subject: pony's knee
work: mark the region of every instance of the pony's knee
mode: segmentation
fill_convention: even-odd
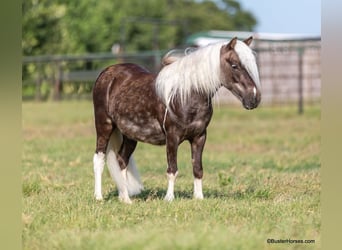
[[[193,174],[196,179],[202,179],[203,177],[203,168],[198,168],[194,167],[193,170]]]
[[[166,171],[167,173],[167,175],[176,175],[176,174],[178,171],[178,167],[176,166],[168,166]]]

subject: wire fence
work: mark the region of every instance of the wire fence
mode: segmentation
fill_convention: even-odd
[[[51,99],[56,100],[60,100],[72,98],[90,98],[92,86],[101,70],[111,64],[126,62],[130,62],[138,64],[148,69],[153,72],[158,72],[161,66],[161,58],[167,51],[147,51],[149,52],[112,54],[113,53],[83,55],[77,56],[50,56],[28,57],[23,57],[23,77],[22,86],[23,100],[33,100],[41,101]],[[320,53],[321,49],[320,40],[288,41],[262,41],[255,40],[253,48],[257,55],[257,60],[262,88],[262,105],[274,105],[298,103],[298,111],[303,113],[303,106],[319,102],[321,97],[321,86]],[[221,103],[237,104],[239,103],[233,95],[228,91],[221,88],[216,97]]]

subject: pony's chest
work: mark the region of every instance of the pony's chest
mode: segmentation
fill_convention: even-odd
[[[173,112],[168,113],[169,117],[169,121],[168,125],[175,127],[180,137],[184,139],[189,139],[199,135],[203,133],[206,129],[211,119],[212,115],[212,105],[197,105],[199,106],[183,107],[182,109],[178,109]]]

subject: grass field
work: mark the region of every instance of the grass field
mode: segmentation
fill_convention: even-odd
[[[167,187],[165,147],[138,144],[135,157],[145,188],[142,194],[133,198],[133,205],[119,203],[115,185],[110,178],[108,171],[104,171],[103,192],[106,200],[97,203],[93,198],[93,172],[92,159],[95,147],[95,136],[92,104],[88,100],[56,103],[22,103],[23,144],[22,163],[22,194],[23,249],[162,249],[321,249],[320,154],[320,106],[307,106],[303,115],[299,117],[295,107],[262,107],[253,111],[246,111],[239,107],[215,106],[213,119],[208,129],[208,137],[203,157],[204,167],[203,191],[205,199],[201,201],[192,199],[193,181],[189,145],[185,141],[179,149],[179,173],[175,188],[176,199],[170,204],[163,200]],[[312,243],[267,243],[267,239],[316,240]]]

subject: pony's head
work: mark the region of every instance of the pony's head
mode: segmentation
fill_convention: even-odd
[[[224,43],[220,42],[196,49],[187,50],[184,52],[174,50],[166,54],[162,60],[163,66],[156,79],[156,90],[158,95],[164,103],[168,106],[170,102],[176,98],[183,104],[188,102],[191,98],[189,97],[194,93],[201,93],[212,97],[222,85],[230,90],[233,94],[239,98],[246,109],[252,109],[257,107],[261,99],[261,90],[258,71],[254,55],[249,45],[252,41],[252,36],[244,41],[240,41],[235,38],[228,43]]]
[[[258,69],[256,63],[255,56],[249,46],[253,39],[252,36],[242,42],[234,38],[227,44],[222,46],[220,50],[220,65],[221,69],[222,85],[232,92],[242,103],[246,109],[253,109],[257,107],[261,100],[261,88],[259,78]]]

